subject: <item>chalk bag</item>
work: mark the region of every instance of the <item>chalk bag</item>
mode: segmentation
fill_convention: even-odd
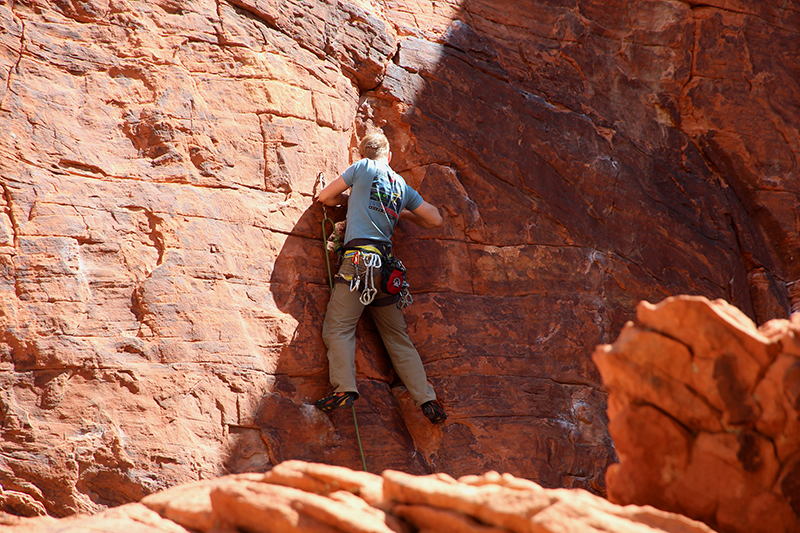
[[[394,257],[390,257],[385,259],[382,265],[381,270],[382,277],[381,282],[381,290],[385,293],[393,295],[399,294],[406,284],[405,275],[405,268],[400,260]]]

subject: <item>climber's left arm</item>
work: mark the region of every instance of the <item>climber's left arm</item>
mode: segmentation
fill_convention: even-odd
[[[437,208],[424,200],[420,206],[413,210],[404,209],[400,214],[400,219],[408,220],[424,228],[430,229],[442,226],[443,220]]]

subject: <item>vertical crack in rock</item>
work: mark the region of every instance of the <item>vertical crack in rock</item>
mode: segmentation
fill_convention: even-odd
[[[146,326],[145,319],[147,314],[146,304],[144,301],[144,286],[147,281],[151,277],[154,270],[163,263],[166,250],[166,244],[164,235],[158,226],[165,221],[149,209],[136,206],[124,206],[128,210],[143,212],[147,219],[149,232],[147,236],[152,243],[156,251],[157,255],[154,267],[146,269],[146,277],[140,281],[134,286],[130,299],[130,310],[139,324],[139,330],[136,336],[143,337],[143,332],[142,328]]]
[[[283,140],[278,140],[271,138],[267,123],[272,115],[268,114],[259,114],[259,119],[261,127],[261,138],[263,149],[264,168],[263,185],[263,191],[288,194],[292,191],[291,172],[287,163],[284,148],[289,147],[297,146],[297,143]]]
[[[216,33],[218,46],[226,46],[227,42],[225,38],[225,24],[224,17],[222,11],[222,0],[217,0],[216,5],[216,13],[218,21],[218,26],[216,25],[214,26]]]
[[[7,183],[2,183],[2,191],[6,206],[7,215],[9,220],[14,250],[9,259],[10,267],[13,271],[14,293],[18,301],[23,292],[21,284],[21,280],[19,275],[17,275],[16,256],[19,252],[19,224],[14,213],[12,196]]]
[[[797,461],[793,467],[786,473],[780,484],[781,491],[782,493],[797,516],[800,516],[800,461]]]
[[[7,183],[1,183],[4,200],[6,204],[6,213],[9,219],[11,227],[13,240],[13,244],[15,251],[18,250],[19,244],[18,240],[19,238],[18,224],[13,209],[12,197],[9,189]]]
[[[158,225],[164,221],[149,210],[144,210],[147,217],[150,230],[149,237],[157,251],[158,255],[156,266],[162,265],[166,248],[164,234],[159,230]]]
[[[22,60],[25,48],[25,25],[24,20],[17,16],[14,11],[16,3],[16,0],[11,0],[11,5],[10,10],[14,18],[18,20],[21,28],[20,35],[20,45],[19,54],[15,62],[9,69],[7,76],[6,85],[2,95],[0,95],[0,110],[7,111],[4,107],[5,96],[11,89],[11,85],[14,73],[16,72]]]
[[[693,36],[690,54],[690,65],[689,72],[684,83],[683,83],[679,94],[684,96],[688,86],[691,84],[695,76],[697,67],[697,57],[698,43],[701,35],[700,26],[694,10],[692,10]],[[688,138],[692,138],[692,136],[687,134]]]

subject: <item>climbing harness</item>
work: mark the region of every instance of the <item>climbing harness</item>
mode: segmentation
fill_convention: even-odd
[[[322,229],[330,287],[332,291],[335,282],[349,283],[350,292],[361,291],[359,301],[366,306],[371,305],[379,307],[396,303],[399,309],[404,309],[413,303],[406,277],[406,270],[402,263],[391,255],[391,246],[368,239],[356,239],[343,245],[334,222],[328,215],[326,207],[323,203],[323,214]],[[327,226],[329,222],[332,230],[334,249],[342,258],[351,260],[354,266],[354,274],[350,279],[344,278],[341,274],[334,278],[327,243]],[[381,272],[381,291],[390,296],[375,300],[378,290],[375,285],[375,274]],[[317,177],[320,191],[326,186],[324,172],[319,172]],[[384,214],[391,223],[392,219],[381,200],[380,204]],[[389,178],[391,185],[390,198],[397,194],[394,189],[394,180]]]
[[[362,256],[365,269],[365,277],[364,288],[359,299],[362,304],[366,306],[372,303],[378,291],[375,287],[374,276],[375,278],[375,269],[381,268],[381,258],[379,254],[367,253],[363,253],[359,251],[356,257]],[[356,268],[356,274],[353,278],[359,279],[358,268]],[[353,290],[352,281],[351,282],[351,291]]]
[[[362,291],[359,300],[365,306],[381,307],[394,304],[401,310],[407,307],[413,303],[413,298],[410,293],[410,286],[407,280],[406,270],[402,262],[391,254],[390,246],[377,243],[367,245],[361,244],[364,239],[357,239],[346,244],[343,259],[350,260],[354,268],[354,273],[350,275],[338,274],[334,279],[334,283],[341,283],[347,285],[351,292]],[[375,277],[380,271],[380,287],[375,287]],[[376,299],[377,292],[384,292],[387,296]]]
[[[328,234],[326,230],[326,222],[330,222],[334,239],[334,245],[337,250],[341,245],[341,240],[336,229],[335,223],[328,215],[326,207],[323,203],[322,239],[324,251],[326,259],[329,278],[329,286],[333,291],[334,281],[330,261],[330,255],[328,251]],[[360,435],[355,408],[355,402],[351,400],[350,405],[352,411],[356,436],[363,469],[366,473],[367,468]],[[324,172],[319,172],[318,179],[320,190],[324,189],[325,185]]]

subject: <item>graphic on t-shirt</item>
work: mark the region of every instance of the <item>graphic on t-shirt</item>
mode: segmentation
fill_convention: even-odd
[[[395,180],[390,177],[385,171],[379,170],[372,182],[369,204],[369,209],[385,213],[392,221],[396,221],[399,215],[398,213],[402,204],[402,187],[395,188]]]

